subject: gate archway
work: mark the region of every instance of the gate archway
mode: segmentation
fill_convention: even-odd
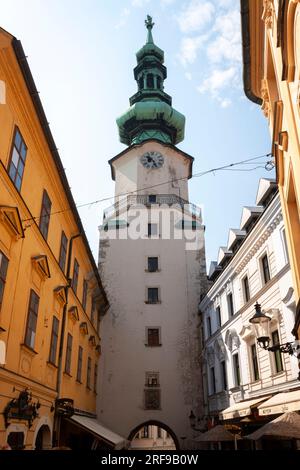
[[[176,450],[180,450],[180,445],[178,439],[176,435],[170,427],[159,421],[155,420],[149,420],[142,423],[141,423],[132,430],[129,435],[128,438],[129,441],[132,442],[138,434],[140,432],[144,432],[144,430],[151,427],[155,427],[162,430],[166,432],[173,442],[176,449]],[[161,439],[156,434],[156,445],[153,449],[157,448],[157,439]],[[146,439],[147,437],[150,439],[152,437],[148,436],[144,438]]]

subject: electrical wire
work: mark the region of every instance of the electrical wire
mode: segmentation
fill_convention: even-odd
[[[237,162],[232,163],[193,174],[190,179],[204,176],[205,175],[219,171],[227,170],[236,171],[251,171],[255,170],[259,168],[265,168],[268,172],[273,168],[268,169],[266,165],[273,163],[272,161],[267,161],[264,166],[256,166],[255,168],[239,169],[233,169],[234,166],[250,164],[255,164],[254,161],[263,158],[269,157],[273,154],[267,152],[266,154],[254,157]],[[188,179],[190,178],[185,176],[185,177],[171,179],[154,185],[148,186],[129,192],[120,193],[117,197],[123,197],[135,194],[139,192],[151,189],[167,184]],[[76,204],[76,208],[82,208],[88,206],[92,206],[113,199],[113,196],[109,196],[86,203],[80,204]],[[66,209],[62,209],[58,211],[54,211],[44,215],[42,217],[49,217],[52,215],[60,214],[72,210],[70,207]],[[22,222],[28,222],[32,221],[34,222],[40,219],[41,216],[36,216],[25,219],[22,219]],[[32,224],[29,225],[24,228],[29,228]]]

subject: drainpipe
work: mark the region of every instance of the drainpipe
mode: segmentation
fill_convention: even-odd
[[[63,308],[62,321],[59,349],[58,365],[57,376],[57,385],[56,383],[57,398],[60,398],[61,385],[62,379],[63,367],[62,363],[63,353],[65,334],[66,320],[67,316],[68,298],[68,293],[71,286],[71,280],[70,276],[71,264],[73,248],[73,241],[77,238],[81,236],[81,233],[78,233],[70,238],[68,254],[66,276],[68,284],[65,287],[66,302]],[[56,425],[53,427],[57,430],[56,437],[56,441],[55,445],[59,445],[60,418],[60,416],[56,416]]]

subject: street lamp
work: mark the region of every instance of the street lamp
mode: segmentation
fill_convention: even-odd
[[[265,350],[272,352],[280,351],[282,353],[287,353],[293,355],[294,351],[295,343],[288,342],[283,344],[278,344],[270,346],[270,327],[271,317],[262,313],[260,304],[256,302],[255,307],[255,313],[253,317],[249,321],[254,327],[255,332],[257,340],[259,346]]]

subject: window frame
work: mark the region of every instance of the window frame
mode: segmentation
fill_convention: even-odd
[[[98,365],[95,361],[94,368],[94,383],[93,390],[95,394],[97,394],[97,390],[98,374]]]
[[[249,346],[250,367],[251,377],[251,381],[254,382],[260,380],[260,374],[259,363],[258,352],[257,347],[255,342],[252,342]]]
[[[64,371],[67,375],[71,375],[72,350],[73,342],[73,336],[69,333],[68,332],[67,337],[66,351],[65,362],[65,367]]]
[[[242,281],[242,287],[244,303],[245,304],[249,302],[251,298],[250,286],[249,279],[249,278],[247,274],[243,276]]]
[[[236,388],[241,386],[241,373],[239,353],[237,352],[233,354],[232,353],[233,369],[234,387],[236,387]]]
[[[40,298],[32,288],[30,291],[29,303],[28,306],[27,319],[25,333],[24,344],[31,349],[34,350],[36,336],[38,317],[39,304]],[[30,323],[34,323],[34,330],[31,326],[30,328]],[[34,302],[35,302],[36,308],[36,310],[33,303]],[[32,339],[32,333],[33,335],[33,342]],[[28,336],[30,333],[30,337]]]
[[[52,324],[51,337],[50,341],[49,362],[54,365],[56,365],[57,351],[59,335],[59,319],[54,315],[53,314]]]
[[[4,295],[6,282],[8,269],[9,261],[8,257],[4,254],[2,250],[0,250],[0,311],[3,301]]]
[[[160,271],[159,264],[159,256],[147,256],[147,267],[146,271],[150,273],[158,272]],[[150,259],[153,260],[157,260],[156,267],[156,269],[150,269],[150,265],[149,261]]]
[[[210,389],[211,395],[215,395],[216,393],[216,381],[215,368],[216,367],[212,366],[208,369],[210,370]]]
[[[87,367],[86,384],[86,388],[89,390],[91,390],[91,378],[92,364],[92,360],[90,356],[88,356],[87,363]]]
[[[274,374],[276,375],[281,373],[284,372],[284,359],[282,353],[278,350],[279,351],[274,351],[272,354],[272,366]],[[279,329],[277,326],[277,328],[271,331],[271,338],[272,346],[280,343]],[[277,357],[281,358],[280,359],[281,365],[281,370],[277,370]],[[278,342],[274,344],[274,340],[273,335],[277,333],[278,338]]]
[[[39,228],[42,235],[45,240],[47,241],[49,232],[50,221],[51,215],[52,202],[45,188],[43,191],[41,208],[39,222]]]
[[[148,223],[147,233],[147,237],[149,238],[158,237],[159,235],[158,223]],[[152,233],[152,227],[156,227],[156,233]]]
[[[86,311],[87,302],[88,292],[88,282],[85,278],[83,281],[82,302],[82,305],[84,310]]]
[[[220,360],[220,368],[222,383],[222,389],[225,391],[229,390],[228,389],[227,369],[227,368],[225,359],[224,361],[223,359],[221,362]]]
[[[80,344],[78,347],[77,362],[76,380],[78,383],[82,383],[82,373],[83,355],[83,348]]]
[[[233,298],[233,293],[231,292],[229,292],[226,297],[227,301],[228,317],[230,318],[234,316],[235,312]],[[229,302],[229,297],[232,300],[230,301]]]
[[[222,320],[221,307],[219,304],[217,307],[216,305],[215,313],[216,311],[216,316],[218,328],[219,330],[222,326]]]
[[[260,258],[260,266],[261,274],[262,284],[265,285],[271,280],[271,275],[269,262],[269,258],[267,252],[265,252]],[[266,263],[265,265],[265,261],[266,259]]]
[[[14,130],[13,137],[11,144],[10,152],[10,156],[7,169],[8,174],[10,178],[18,192],[21,192],[22,184],[23,180],[26,161],[27,156],[28,148],[18,126],[15,126]],[[15,147],[19,158],[18,159],[17,168],[15,165],[13,161],[13,154]],[[20,145],[19,150],[15,144],[16,137],[17,133],[19,134],[20,138]],[[23,165],[22,176],[18,171],[20,160],[21,160]],[[11,173],[11,169],[12,163],[16,171],[14,177],[12,177]],[[26,149],[25,156],[24,158],[21,154],[22,144]],[[19,189],[16,183],[16,176],[18,175],[20,179],[20,185]]]
[[[64,231],[62,231],[61,234],[60,250],[59,254],[59,258],[58,262],[60,267],[63,272],[65,272],[66,263],[68,247],[68,239]]]
[[[154,286],[148,287],[147,285],[146,290],[146,299],[145,303],[150,304],[152,305],[161,303],[160,291],[160,287]],[[156,300],[154,301],[152,301],[149,295],[151,290],[152,294],[155,290],[157,294],[157,296],[155,296]]]
[[[212,335],[212,331],[211,318],[209,314],[206,318],[206,324],[207,338],[210,338]]]
[[[78,283],[79,279],[79,272],[80,266],[76,257],[74,258],[73,267],[73,272],[71,286],[76,296],[77,296]]]
[[[161,346],[161,327],[153,326],[147,326],[146,329],[146,340],[145,345],[149,347],[157,347]],[[151,341],[149,343],[149,338],[150,338],[149,334],[151,330],[153,331],[157,331],[157,342]],[[151,343],[153,344],[150,344]]]

